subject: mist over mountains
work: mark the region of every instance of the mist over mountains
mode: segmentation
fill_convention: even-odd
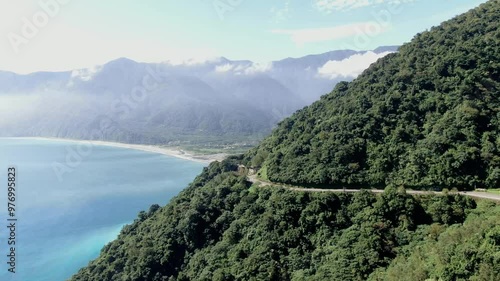
[[[289,58],[264,65],[248,61],[233,61],[222,57],[202,62],[193,61],[153,63],[139,63],[124,57],[93,68],[61,72],[40,72],[24,75],[0,71],[0,136],[6,137],[35,136],[118,141],[131,143],[168,144],[193,143],[252,143],[268,133],[281,120],[330,91],[333,86],[340,81],[353,79],[377,59],[398,50],[394,45],[370,51],[341,50],[298,58]]]

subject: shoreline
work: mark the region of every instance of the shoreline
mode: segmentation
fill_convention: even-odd
[[[67,139],[63,138],[41,137],[7,137],[5,138],[0,138],[1,139],[20,139],[31,140],[54,141],[64,142],[79,143],[89,143],[93,145],[121,148],[137,150],[154,153],[161,154],[167,156],[178,158],[190,161],[208,164],[215,161],[220,161],[224,159],[227,155],[222,153],[220,154],[203,155],[191,153],[183,150],[179,148],[169,147],[164,147],[156,145],[131,144],[107,141],[89,140]]]

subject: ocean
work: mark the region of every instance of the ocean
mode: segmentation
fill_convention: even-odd
[[[153,204],[165,205],[198,175],[205,164],[143,151],[105,146],[83,145],[73,142],[27,139],[0,139],[0,281],[59,281],[66,280],[98,255],[103,246],[117,237],[122,227],[135,219],[139,211],[148,209]],[[15,183],[15,189],[9,195],[8,184]],[[15,168],[15,175],[8,175],[8,168]],[[7,264],[12,258],[12,251],[15,255],[15,264]],[[11,268],[15,268],[15,273],[9,272]],[[8,245],[15,240],[15,245]]]

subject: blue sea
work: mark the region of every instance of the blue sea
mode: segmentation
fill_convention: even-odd
[[[103,246],[117,237],[122,227],[135,219],[139,211],[148,209],[153,204],[165,205],[202,171],[204,164],[142,151],[104,146],[86,145],[69,142],[27,139],[0,139],[0,281],[59,281],[66,280],[98,255]],[[8,218],[10,218],[8,210],[7,170],[10,166],[16,169],[15,181],[16,185],[15,203],[16,233],[16,255],[15,274],[8,272],[10,248],[8,244],[10,234]]]

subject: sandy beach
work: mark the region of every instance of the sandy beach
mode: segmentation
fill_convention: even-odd
[[[59,138],[37,137],[19,137],[15,138],[7,138],[10,139],[28,139],[37,140],[54,141],[69,142],[90,144],[94,145],[115,147],[145,151],[183,159],[207,164],[216,161],[221,161],[228,155],[221,153],[222,154],[202,155],[194,154],[175,147],[168,147],[152,145],[130,144],[106,141],[86,140],[67,139]]]

